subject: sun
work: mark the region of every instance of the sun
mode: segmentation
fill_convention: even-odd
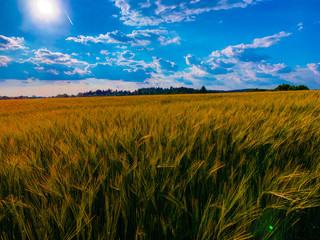
[[[52,2],[51,2],[47,0],[38,0],[37,2],[37,6],[36,6],[40,14],[45,15],[49,15],[53,13],[53,6]]]
[[[30,1],[30,7],[32,11],[32,14],[35,19],[40,20],[43,22],[53,22],[57,21],[59,17],[60,11],[59,5],[57,0],[34,0]]]

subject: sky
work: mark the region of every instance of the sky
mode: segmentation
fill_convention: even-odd
[[[199,88],[203,85],[208,89],[225,90],[256,88],[273,88],[281,84],[307,85],[310,89],[320,89],[320,0],[62,0],[0,0],[0,96],[53,96],[64,93],[73,94],[99,89],[130,90],[147,87],[182,87]]]

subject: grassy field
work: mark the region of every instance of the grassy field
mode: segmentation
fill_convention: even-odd
[[[282,92],[193,95],[64,99],[18,100],[0,101],[0,239],[65,239],[122,239],[232,239],[236,240],[251,239],[320,239],[320,91]]]

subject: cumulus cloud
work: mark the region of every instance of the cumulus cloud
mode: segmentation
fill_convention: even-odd
[[[283,63],[275,64],[266,63],[264,64],[259,64],[257,67],[257,72],[268,74],[281,73],[288,73],[292,71],[291,68],[290,68]]]
[[[264,0],[222,0],[218,1],[206,0],[157,0],[137,0],[133,1],[127,0],[111,0],[120,10],[121,19],[126,25],[137,26],[154,26],[163,23],[171,23],[185,21],[191,21],[198,15],[206,12],[231,9],[234,8],[244,8],[256,4]]]
[[[136,82],[142,82],[150,76],[150,70],[142,67],[136,66],[129,66],[131,67],[120,65],[113,65],[102,63],[97,63],[97,64],[90,66],[90,70],[95,78],[104,79],[114,80],[118,80]]]
[[[51,69],[46,67],[47,68],[41,67],[35,67],[33,68],[39,71],[39,72],[43,72],[50,73],[54,75],[59,75],[60,72],[59,71],[55,69]]]
[[[80,65],[88,65],[88,63],[81,61],[71,57],[69,54],[64,54],[60,52],[52,52],[46,48],[42,48],[34,52],[35,57],[28,59],[32,62],[37,63],[41,63],[49,65],[56,64],[65,65],[71,67],[71,66]]]
[[[234,65],[231,65],[229,67],[229,63],[226,61],[221,61],[221,60],[213,62],[211,58],[207,59],[207,61],[202,61],[198,58],[191,54],[185,57],[187,65],[195,67],[204,72],[214,75],[223,75],[233,71],[229,68]]]
[[[220,51],[219,50],[212,52],[211,56],[214,57],[219,57],[223,56],[228,57],[237,57],[241,58],[245,61],[258,61],[265,60],[269,57],[265,56],[260,56],[254,53],[252,50],[260,48],[268,48],[278,43],[282,38],[287,37],[291,35],[291,33],[289,33],[282,31],[280,33],[265,37],[261,38],[254,39],[254,41],[250,44],[241,44],[233,46],[229,46],[224,49]]]
[[[320,63],[311,63],[306,66],[316,75],[319,75],[320,77]]]
[[[90,64],[87,69],[95,78],[103,79],[118,80],[138,82],[142,82],[149,77],[152,70],[152,63],[147,63],[143,60],[138,60],[134,59],[136,55],[130,51],[123,51],[121,52],[115,52],[111,55],[106,57],[105,61],[94,63],[96,64]]]
[[[137,58],[135,54],[130,51],[126,50],[127,51],[117,52],[105,58],[105,61],[92,64],[88,67],[94,77],[99,78],[104,78],[112,80],[118,80],[138,82],[143,82],[151,78],[156,74],[164,76],[168,76],[178,71],[178,65],[171,61],[161,58],[156,57],[152,57],[151,61],[142,60]]]
[[[110,53],[110,52],[106,50],[102,50],[101,49],[100,54],[105,55],[109,55]]]
[[[185,58],[186,68],[182,69],[173,61],[153,56],[147,57],[137,51],[133,52],[126,49],[117,49],[114,53],[106,50],[99,50],[101,55],[106,55],[97,59],[96,63],[81,62],[81,54],[67,54],[56,52],[43,48],[33,52],[33,56],[23,62],[24,66],[19,66],[23,64],[16,61],[8,64],[12,60],[0,55],[0,66],[8,65],[8,72],[0,68],[0,79],[28,79],[32,76],[42,80],[30,82],[28,86],[47,80],[55,81],[60,90],[57,94],[64,92],[59,83],[66,87],[71,85],[73,90],[78,89],[74,84],[79,83],[79,79],[87,79],[90,75],[92,81],[103,81],[111,86],[117,81],[124,90],[126,83],[136,86],[157,86],[161,87],[180,86],[186,86],[198,88],[204,85],[209,88],[221,90],[240,88],[261,87],[268,88],[283,83],[306,84],[313,88],[320,80],[320,63],[309,63],[308,68],[298,67],[290,67],[283,63],[270,63],[267,55],[259,54],[259,49],[268,48],[277,44],[292,33],[281,32],[270,36],[255,39],[251,42],[230,46],[215,51],[206,57],[198,57],[189,53]],[[120,47],[127,47],[137,45],[143,46],[155,41],[163,45],[170,39],[178,44],[179,40],[173,40],[176,38],[166,30],[162,29],[143,30],[139,29],[127,34],[120,34],[114,31],[114,35],[109,35],[110,39],[105,40],[116,44],[115,48]],[[86,43],[85,38],[77,38],[79,42]],[[99,42],[89,37],[87,42]],[[21,78],[21,69],[25,72]],[[99,89],[110,87],[105,85]],[[56,80],[66,80],[58,83]],[[197,0],[194,4],[201,4]],[[147,3],[144,8],[148,8]],[[85,84],[90,84],[87,80]],[[19,75],[15,74],[20,71]]]
[[[145,69],[152,68],[152,63],[148,63],[144,60],[138,60],[133,58],[135,58],[135,54],[128,50],[124,50],[126,51],[118,52],[114,52],[111,57],[107,57],[105,58],[105,62],[101,62],[94,64],[90,66],[93,67],[98,64],[103,65],[115,66],[119,66],[123,67],[128,71],[135,71],[138,69]]]
[[[51,69],[47,70],[47,72],[52,74],[55,75],[59,75],[59,72],[55,69]]]
[[[291,35],[291,33],[286,33],[288,32],[281,31],[280,33],[272,35],[273,36],[266,36],[268,37],[254,39],[253,43],[251,44],[242,44],[235,46],[236,48],[245,49],[250,49],[263,48],[267,48],[272,46],[276,44],[283,38]]]
[[[58,65],[63,66],[62,68],[62,72],[67,75],[77,75],[75,74],[81,75],[90,74],[90,72],[88,68],[90,64],[86,62],[77,60],[70,55],[59,52],[52,52],[46,48],[42,48],[34,52],[34,57],[27,60],[37,65],[38,66],[34,69],[45,71],[49,73],[51,73],[55,75],[59,75],[60,72],[58,71],[56,66]],[[52,69],[52,67],[54,67],[57,69]]]
[[[116,44],[128,45],[135,46],[146,46],[154,42],[159,42],[163,45],[174,44],[180,44],[180,39],[176,33],[165,30],[159,29],[148,29],[144,30],[135,30],[129,34],[125,34],[117,30],[117,31],[110,32],[106,34],[101,34],[95,37],[91,36],[85,36],[81,35],[77,37],[70,37],[66,39],[66,40],[84,44],[93,43]]]
[[[304,67],[298,66],[296,67],[295,67],[294,71],[290,72],[291,73],[281,75],[281,78],[289,82],[297,85],[304,84],[308,86],[309,88],[314,89],[319,89],[320,81],[320,75],[314,74],[308,67]]]
[[[121,53],[119,53],[114,57],[116,58],[108,58],[106,64],[108,64],[112,66],[121,66],[125,68],[125,71],[130,72],[135,72],[139,70],[141,70],[145,71],[149,74],[152,72],[164,73],[166,74],[172,72],[176,72],[178,69],[178,65],[175,63],[171,61],[162,58],[154,57],[153,56],[152,61],[148,62],[144,60],[137,60],[133,58],[135,58],[135,54],[130,51],[125,51]]]
[[[95,37],[91,36],[85,36],[81,35],[77,37],[70,37],[65,40],[73,41],[79,43],[86,44],[90,42],[95,43],[109,43],[128,44],[133,44],[133,39],[129,37],[123,33],[117,30],[117,31],[110,32],[106,34],[100,34],[100,35]]]
[[[26,49],[25,45],[24,47],[24,42],[25,42],[23,37],[8,37],[1,35],[0,36],[0,50],[13,50]]]
[[[53,52],[45,48],[40,49],[29,52],[34,55],[26,59],[21,58],[17,59],[12,59],[8,57],[4,56],[0,56],[0,66],[7,67],[7,71],[0,68],[0,79],[25,79],[31,76],[41,79],[54,80],[59,78],[62,79],[70,78],[74,79],[76,75],[77,76],[90,75],[88,68],[90,64],[86,62],[79,60],[75,58],[76,54],[66,54],[59,52]],[[11,61],[10,65],[7,64]]]
[[[187,64],[191,66],[194,65],[196,66],[201,64],[200,59],[196,57],[196,56],[192,54],[188,54],[185,58]]]
[[[9,62],[13,61],[12,60],[12,59],[6,56],[0,56],[0,67],[7,67]]]
[[[135,55],[135,54],[130,51],[123,51],[125,52],[121,53],[121,58],[126,59],[133,59]]]
[[[161,73],[168,72],[176,72],[178,69],[178,65],[175,63],[161,58],[153,57],[154,61],[153,61],[157,70],[157,72]]]
[[[82,76],[83,75],[91,74],[91,71],[87,69],[89,68],[87,67],[83,70],[76,67],[73,71],[64,71],[65,74],[70,75],[75,75],[77,74]]]
[[[175,44],[180,45],[181,38],[179,37],[175,37],[173,38],[161,36],[157,39],[160,41],[161,45],[166,46],[171,44]]]
[[[219,90],[219,86],[228,89],[258,87],[256,86],[267,87],[272,87],[278,84],[288,82],[302,84],[301,81],[308,81],[310,85],[316,83],[316,78],[311,78],[311,82],[304,76],[311,75],[309,74],[306,75],[307,70],[300,67],[292,68],[282,63],[272,64],[268,62],[269,56],[255,53],[258,49],[267,48],[279,43],[281,39],[292,34],[281,31],[280,33],[265,37],[254,39],[252,43],[248,44],[243,43],[212,52],[208,57],[200,58],[194,55],[189,54],[185,57],[186,63],[189,67],[171,77],[175,79],[183,78],[190,82],[195,86],[199,86],[199,84],[204,84],[214,86]],[[308,67],[316,73],[319,71],[319,65],[315,64],[309,64]]]

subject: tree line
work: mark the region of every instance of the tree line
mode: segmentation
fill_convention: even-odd
[[[207,90],[205,86],[203,86],[199,89],[197,89],[182,87],[174,88],[176,87],[164,88],[156,87],[148,88],[142,88],[134,91],[120,90],[111,90],[113,89],[91,91],[75,94],[77,95],[60,94],[54,97],[55,98],[81,97],[92,97],[115,96],[123,96],[146,95],[152,95],[175,94],[193,94],[216,93],[220,93],[243,92],[248,92],[271,91],[290,91],[305,90],[309,90],[308,86],[302,85],[296,86],[287,84],[283,84],[273,89],[261,89],[257,88],[251,89],[244,89],[227,91],[217,90]],[[27,99],[40,98],[35,96],[30,97],[26,96],[10,97],[4,96],[0,96],[0,99]]]
[[[193,94],[216,93],[220,93],[243,92],[249,92],[272,91],[290,91],[305,90],[309,90],[308,86],[302,85],[296,86],[287,84],[283,84],[273,89],[261,89],[257,88],[251,89],[245,89],[225,91],[221,90],[207,90],[205,86],[203,86],[199,89],[196,89],[183,87],[173,88],[175,87],[165,88],[159,88],[161,87],[156,88],[152,87],[153,88],[143,88],[133,91],[120,90],[120,91],[116,90],[114,91],[110,89],[106,90],[88,91],[90,92],[79,93],[76,95],[72,95],[70,96],[66,94],[61,94],[55,97],[91,97],[114,96],[123,96],[146,95],[152,95],[175,94]]]

